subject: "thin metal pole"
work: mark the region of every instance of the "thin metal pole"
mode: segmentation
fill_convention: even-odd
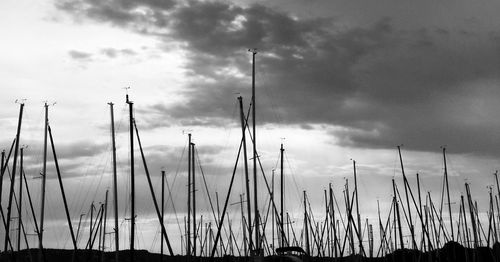
[[[309,257],[310,253],[310,249],[309,236],[308,226],[309,227],[307,212],[306,192],[304,189],[303,193],[304,209],[304,236],[306,247],[306,253]]]
[[[134,120],[133,115],[133,102],[129,100],[128,94],[126,96],[126,101],[129,106],[129,126],[130,148],[130,167],[131,189],[131,215],[130,222],[131,220],[130,235],[130,262],[134,262],[134,254],[135,232],[135,186],[134,163],[134,147],[133,124]]]
[[[164,204],[165,186],[165,172],[163,169],[161,172],[162,177],[161,196],[161,221],[163,227],[164,219]],[[161,257],[160,261],[163,261],[164,249],[164,242],[163,244],[164,238],[162,233],[161,236]]]
[[[361,229],[362,225],[361,224],[361,220],[359,210],[358,191],[357,181],[356,162],[357,161],[353,160],[354,178],[355,188],[356,206],[357,218],[358,226],[357,235],[359,243],[359,250],[360,254],[364,254],[363,241],[361,233]]]
[[[77,250],[77,246],[76,239],[74,234],[70,216],[68,207],[65,193],[63,185],[60,171],[56,153],[54,144],[51,129],[49,124],[48,129],[49,135],[53,154],[55,165],[59,183],[60,189],[62,194],[65,211],[68,224],[72,240],[73,246],[75,251]]]
[[[193,255],[196,256],[197,245],[196,244],[197,233],[196,212],[196,193],[195,172],[195,144],[191,142],[192,151],[191,149],[192,156],[191,154],[192,170],[192,201],[193,207],[192,205],[193,210],[192,215],[193,213]]]
[[[113,172],[113,190],[114,222],[115,244],[115,261],[119,261],[119,226],[118,221],[119,217],[118,212],[118,194],[117,190],[118,186],[117,177],[116,151],[115,131],[114,120],[114,103],[108,103],[110,107],[111,125],[112,150]]]
[[[110,190],[106,190],[104,208],[104,217],[102,231],[103,231],[102,236],[102,246],[101,261],[104,261],[105,255],[104,256],[105,246],[106,233],[107,217],[108,198],[108,191]]]
[[[167,234],[163,223],[162,222],[160,209],[159,209],[156,197],[154,193],[153,186],[151,180],[150,174],[148,168],[143,150],[137,126],[136,125],[134,121],[135,130],[141,155],[146,176],[150,190],[157,217],[160,223],[162,230],[162,234],[165,238],[170,255],[173,256],[173,251],[170,244],[169,239]]]
[[[453,220],[451,209],[450,194],[449,189],[448,176],[447,167],[446,156],[446,152],[445,154],[446,149],[447,148],[443,147],[443,153],[444,169],[444,173],[446,185],[447,195],[448,205],[450,221],[451,233],[452,241],[454,241],[454,237]]]
[[[18,210],[18,225],[17,246],[17,250],[20,251],[21,245],[21,235],[22,215],[22,200],[23,186],[22,177],[24,153],[24,149],[22,146],[20,149],[20,164],[19,181]]]
[[[255,236],[255,245],[256,255],[258,256],[262,255],[261,252],[260,234],[259,230],[260,224],[259,220],[260,220],[258,205],[258,193],[257,170],[257,147],[256,124],[256,107],[255,84],[255,56],[257,53],[256,49],[251,50],[252,54],[252,125],[253,131],[252,129],[253,141],[253,164],[254,186],[254,212],[255,212],[254,216]]]
[[[186,243],[186,248],[187,246],[186,254],[189,262],[190,261],[191,252],[191,190],[191,182],[192,184],[191,177],[191,153],[192,155],[191,148],[191,134],[188,134],[188,187],[188,204],[187,209],[188,207],[187,213],[188,211],[187,220],[187,228]]]
[[[253,245],[252,232],[252,226],[251,228],[252,222],[251,212],[250,189],[250,185],[248,169],[248,163],[247,159],[248,159],[247,153],[246,142],[246,124],[245,117],[243,109],[243,103],[241,95],[238,99],[240,108],[240,115],[242,130],[243,157],[244,162],[245,178],[246,197],[247,203],[247,211],[248,237],[249,235],[248,242],[248,250],[250,251]],[[248,251],[245,251],[245,255],[246,253]]]
[[[48,129],[47,131],[48,123],[48,105],[46,102],[44,105],[45,112],[44,127],[44,143],[43,156],[42,179],[41,189],[40,216],[40,222],[39,235],[38,233],[39,239],[39,261],[41,262],[44,260],[43,253],[43,244],[44,222],[45,199],[46,183],[46,177],[47,155],[47,135]]]
[[[284,160],[284,151],[283,144],[281,144],[280,151],[280,201],[280,213],[281,221],[280,228],[283,229],[283,225],[284,217],[283,218],[284,212],[284,196],[285,192],[284,177],[284,172],[283,168]],[[280,233],[280,239],[281,247],[285,246],[284,240],[284,236]],[[283,230],[279,231],[283,233]]]
[[[401,169],[403,177],[404,183],[405,194],[407,205],[408,211],[409,225],[412,241],[412,248],[415,249],[417,245],[416,244],[414,230],[414,226],[412,221],[411,208],[409,202],[408,192],[409,184],[405,174],[403,163],[400,146],[397,146],[400,160]],[[404,206],[403,209],[404,211]]]
[[[11,213],[12,201],[14,192],[15,176],[16,170],[17,158],[19,147],[20,134],[21,130],[22,119],[23,113],[24,103],[20,103],[20,108],[17,129],[15,143],[14,155],[12,171],[12,182],[10,186],[9,199],[8,201],[6,225],[4,248],[4,251],[7,251],[8,243],[10,241],[9,237],[10,227]]]
[[[396,214],[397,220],[397,225],[399,228],[399,233],[400,243],[401,249],[404,249],[404,245],[402,232],[400,215],[399,210],[399,206],[397,201],[396,188],[395,182],[394,179],[392,179],[394,195],[395,207]],[[397,246],[396,247],[397,249]]]

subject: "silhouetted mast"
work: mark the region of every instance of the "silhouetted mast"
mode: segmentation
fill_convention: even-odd
[[[5,234],[4,251],[7,251],[8,244],[10,240],[9,237],[10,228],[11,212],[12,202],[14,191],[14,185],[16,170],[17,159],[19,147],[20,134],[21,130],[22,119],[23,113],[24,103],[20,103],[20,108],[17,128],[15,144],[14,155],[12,170],[12,182],[10,186],[7,215],[5,230]]]
[[[173,256],[174,255],[170,244],[169,239],[167,234],[163,223],[161,214],[157,201],[156,196],[154,192],[148,167],[142,146],[137,126],[134,120],[134,125],[135,129],[141,156],[143,162],[143,166],[145,171],[147,180],[151,194],[157,217],[161,227],[161,232],[165,239],[171,256]]]
[[[261,254],[260,231],[259,233],[260,222],[260,218],[258,206],[258,198],[257,167],[257,150],[256,121],[256,107],[255,84],[255,56],[257,53],[257,49],[250,50],[252,53],[252,119],[253,151],[253,158],[254,192],[254,209],[255,215],[254,213],[255,236],[255,251],[256,251],[255,255],[260,256]]]
[[[454,241],[454,240],[453,219],[451,209],[450,194],[449,190],[448,175],[447,171],[446,152],[445,154],[446,149],[447,148],[443,147],[443,153],[444,169],[444,173],[446,186],[447,194],[448,205],[450,221],[451,233],[452,241]]]
[[[283,144],[281,144],[280,151],[280,188],[281,186],[280,195],[280,219],[281,217],[280,224],[280,229],[281,227],[280,234],[280,241],[281,247],[285,246],[284,235],[282,234],[283,230],[284,212],[284,196],[285,192],[284,181],[284,172],[283,168],[284,152]]]
[[[248,159],[247,153],[246,142],[246,128],[247,124],[245,115],[243,109],[243,103],[242,98],[240,95],[238,98],[240,110],[240,115],[242,131],[242,135],[243,157],[244,162],[245,180],[246,196],[247,206],[247,215],[248,219],[247,223],[248,233],[248,250],[251,251],[253,243],[252,238],[252,229],[251,227],[252,223],[251,212],[250,189],[250,185],[248,169],[248,163],[247,159]],[[243,232],[245,229],[243,226]],[[244,254],[247,254],[246,250]]]
[[[134,253],[135,231],[135,187],[134,164],[134,150],[133,127],[133,102],[130,101],[127,93],[126,98],[126,102],[129,106],[129,126],[130,148],[130,166],[131,188],[131,215],[130,222],[131,220],[130,237],[130,261],[133,262],[134,260]]]
[[[357,161],[353,160],[354,178],[355,188],[356,206],[357,218],[358,226],[357,235],[359,243],[359,250],[360,254],[364,254],[364,250],[362,242],[361,228],[362,228],[360,215],[359,210],[358,191],[357,181],[356,162]]]
[[[409,202],[408,192],[409,184],[405,174],[403,163],[400,146],[397,146],[400,160],[401,169],[403,177],[404,183],[405,194],[407,205],[408,210],[409,226],[411,234],[412,242],[412,248],[414,249],[416,248],[416,244],[414,232],[414,226],[412,221],[411,208]]]
[[[62,194],[65,211],[68,224],[72,240],[73,245],[75,252],[77,249],[77,244],[76,239],[74,234],[70,216],[68,207],[65,193],[63,185],[60,171],[57,157],[54,144],[52,135],[50,125],[48,125],[48,130],[52,149],[54,161],[58,178],[60,189]]]
[[[191,173],[191,134],[188,134],[188,186],[188,204],[187,227],[186,246],[187,248],[186,253],[188,260],[189,262],[192,250],[191,252],[191,190],[192,192],[191,186],[192,188]]]
[[[101,261],[104,261],[104,257],[105,257],[104,253],[105,247],[106,229],[107,221],[107,216],[108,198],[108,191],[110,190],[106,190],[105,196],[104,211],[104,217],[102,231],[102,250],[103,252],[101,254]]]
[[[43,156],[42,179],[41,189],[40,216],[40,225],[38,234],[39,238],[39,260],[43,262],[43,243],[44,221],[45,200],[46,182],[46,176],[47,154],[47,138],[48,116],[48,105],[46,102],[44,105],[45,112],[44,125],[44,143]]]
[[[164,218],[164,204],[165,186],[165,172],[163,169],[161,172],[162,179],[161,194],[161,225],[163,228]],[[164,242],[164,237],[162,233],[161,235],[161,257],[160,261],[163,261],[163,257],[164,251],[163,249],[164,245],[163,240]]]
[[[304,204],[304,236],[306,248],[306,250],[305,250],[307,255],[310,255],[310,249],[309,236],[309,232],[308,227],[309,227],[307,211],[306,193],[305,189],[303,192]]]
[[[108,103],[110,107],[111,125],[112,150],[113,172],[113,191],[114,213],[114,222],[115,244],[115,261],[119,261],[119,239],[118,208],[117,178],[116,147],[115,137],[114,114],[114,107],[113,109],[114,103]]]
[[[24,156],[23,151],[24,153],[24,149],[22,146],[20,149],[20,160],[19,183],[18,204],[18,225],[17,246],[17,250],[20,251],[21,249],[21,238],[22,218],[22,204],[23,186],[22,178],[23,164]]]
[[[399,211],[399,207],[397,199],[396,187],[394,179],[392,179],[393,186],[394,198],[395,209],[397,221],[397,225],[399,229],[399,233],[400,243],[401,249],[404,249],[404,245],[402,232],[400,215]],[[397,249],[397,246],[396,247]]]
[[[191,142],[191,149],[192,175],[192,201],[193,207],[192,205],[193,211],[193,255],[196,256],[196,243],[197,233],[196,212],[196,196],[195,191],[196,193],[195,173],[195,144]]]

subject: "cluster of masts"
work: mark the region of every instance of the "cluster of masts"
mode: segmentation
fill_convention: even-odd
[[[275,238],[280,248],[295,246],[303,248],[306,255],[325,257],[340,257],[357,254],[369,257],[386,255],[398,249],[412,249],[432,252],[451,240],[470,248],[492,245],[498,241],[497,227],[500,221],[498,177],[495,173],[498,194],[494,196],[491,187],[489,194],[488,229],[482,225],[476,201],[471,196],[469,184],[465,183],[466,196],[461,196],[458,217],[452,213],[446,159],[446,148],[442,148],[444,167],[443,189],[440,206],[436,207],[428,191],[425,197],[421,195],[419,174],[416,175],[417,193],[413,191],[405,173],[400,146],[397,146],[403,179],[404,197],[402,197],[393,178],[393,195],[387,218],[383,219],[378,206],[379,246],[375,245],[373,225],[368,219],[362,222],[359,206],[356,163],[353,159],[354,191],[350,191],[347,179],[343,193],[345,211],[343,215],[331,185],[324,191],[325,213],[319,221],[314,216],[306,191],[303,192],[303,227],[299,232],[294,228],[289,214],[285,212],[283,161],[284,155],[283,143],[280,148],[280,207],[276,205],[274,190],[274,173],[271,186],[265,175],[256,149],[255,86],[255,50],[250,50],[252,54],[252,98],[250,107],[245,115],[242,97],[238,97],[241,125],[241,140],[224,205],[220,213],[218,199],[216,213],[210,194],[207,193],[217,231],[212,228],[212,223],[205,223],[206,232],[203,232],[203,222],[196,213],[196,172],[195,145],[192,141],[192,136],[188,133],[188,163],[187,216],[185,220],[185,234],[181,239],[182,253],[189,257],[234,255],[258,257],[275,254]],[[44,143],[39,223],[37,220],[23,166],[24,147],[19,146],[24,103],[20,103],[20,108],[16,136],[8,153],[1,151],[0,212],[5,232],[3,252],[8,252],[21,249],[22,231],[26,246],[29,247],[21,215],[23,191],[26,191],[38,239],[39,257],[43,262],[44,250],[43,240],[48,142],[52,153],[74,251],[78,250],[77,241],[81,232],[82,215],[75,234],[68,206],[51,129],[48,119],[48,106],[45,102]],[[133,103],[127,94],[126,99],[129,109],[130,169],[130,261],[134,261],[135,225],[136,214],[135,203],[134,144],[137,143],[161,232],[161,255],[166,244],[169,255],[174,255],[170,239],[164,223],[165,171],[162,171],[161,201],[158,203],[133,113]],[[115,260],[119,261],[119,239],[116,152],[113,103],[109,103],[111,116],[113,172],[113,203],[114,223],[113,232],[106,232],[108,216],[108,190],[104,202],[97,207],[92,203],[90,210],[90,233],[85,249],[93,250],[97,239],[97,249],[104,251],[106,234],[114,234]],[[242,244],[238,247],[238,238],[232,228],[230,220],[225,221],[240,155],[243,161],[245,188],[245,194],[240,194]],[[260,169],[269,199],[267,212],[261,216],[258,206],[258,175]],[[4,174],[11,178],[6,213],[1,203]],[[12,226],[13,207],[18,211],[17,249],[13,245]],[[249,158],[247,151],[247,134],[251,141],[253,155]],[[248,158],[253,161],[253,180],[249,171]],[[19,185],[16,199],[15,176],[19,176]],[[448,205],[448,217],[443,216],[443,205]],[[8,165],[13,152],[12,166]],[[251,131],[248,120],[252,119]],[[271,230],[265,228],[270,222]],[[271,231],[271,239],[267,236]]]

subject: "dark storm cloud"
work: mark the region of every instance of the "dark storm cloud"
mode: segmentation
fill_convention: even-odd
[[[130,25],[134,22],[156,22],[153,17],[160,17],[161,12],[170,9],[175,5],[175,1],[171,0],[106,0],[102,1],[98,0],[61,0],[56,2],[56,7],[82,17],[88,17],[99,21],[110,22],[115,25],[120,26]]]
[[[159,6],[140,0],[134,5],[126,1],[109,1],[99,2],[82,0],[70,4],[66,2],[58,5],[64,10],[154,36],[166,43],[176,42],[187,51],[187,75],[192,80],[182,93],[187,100],[174,106],[154,105],[149,108],[158,117],[152,118],[148,127],[161,126],[161,119],[204,125],[223,124],[234,119],[236,93],[243,95],[247,106],[250,92],[250,54],[245,51],[250,47],[257,47],[260,51],[257,57],[257,104],[260,123],[282,123],[310,127],[313,123],[332,128],[329,132],[336,136],[341,144],[358,147],[390,148],[403,142],[410,149],[429,151],[439,150],[439,145],[448,144],[454,152],[500,154],[498,131],[500,123],[494,116],[500,109],[495,100],[500,97],[500,92],[494,88],[500,78],[498,71],[500,64],[498,33],[475,29],[478,23],[468,28],[448,26],[400,29],[389,17],[364,26],[345,26],[332,19],[303,19],[259,5],[244,7],[225,3],[190,1],[184,4]],[[137,12],[137,6],[146,6],[146,12]]]

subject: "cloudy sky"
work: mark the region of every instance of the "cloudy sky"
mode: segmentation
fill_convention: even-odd
[[[41,170],[44,100],[50,103],[50,121],[70,203],[73,220],[77,222],[81,214],[87,214],[91,202],[104,202],[104,190],[111,187],[111,163],[108,101],[115,103],[120,177],[122,246],[128,246],[128,156],[126,91],[135,104],[135,116],[157,193],[160,169],[166,170],[173,198],[167,206],[169,226],[176,253],[180,252],[180,229],[185,212],[186,156],[187,133],[192,132],[211,194],[219,193],[222,202],[226,193],[240,138],[238,96],[242,96],[246,109],[251,98],[251,48],[256,48],[258,145],[264,170],[270,180],[273,168],[278,172],[279,143],[285,143],[288,210],[301,223],[299,214],[302,190],[306,190],[321,218],[322,192],[331,182],[341,200],[345,177],[352,183],[352,159],[357,160],[361,197],[360,208],[365,217],[372,217],[376,211],[376,198],[387,209],[392,197],[391,179],[402,182],[396,145],[402,145],[406,171],[413,186],[418,171],[425,189],[439,199],[443,172],[441,146],[447,147],[452,198],[458,199],[466,181],[471,183],[473,194],[486,210],[487,187],[495,182],[492,175],[499,167],[500,145],[500,119],[495,114],[500,111],[500,26],[498,1],[403,1],[285,0],[261,1],[90,0],[60,1],[7,0],[0,3],[0,77],[2,110],[0,114],[1,147],[7,151],[15,135],[19,107],[15,100],[26,99],[21,144],[25,145],[26,169],[34,204],[38,205],[40,190],[39,179],[35,179]],[[54,167],[50,164],[46,238],[49,247],[70,248]],[[157,227],[144,174],[138,165],[139,248],[158,251]],[[232,198],[236,202],[242,192],[242,171],[239,167],[237,186]],[[264,210],[266,197],[263,193],[260,209]],[[234,207],[232,218],[236,221],[239,210]],[[6,190],[3,190],[2,205],[6,203]],[[208,213],[207,203],[199,209]]]

